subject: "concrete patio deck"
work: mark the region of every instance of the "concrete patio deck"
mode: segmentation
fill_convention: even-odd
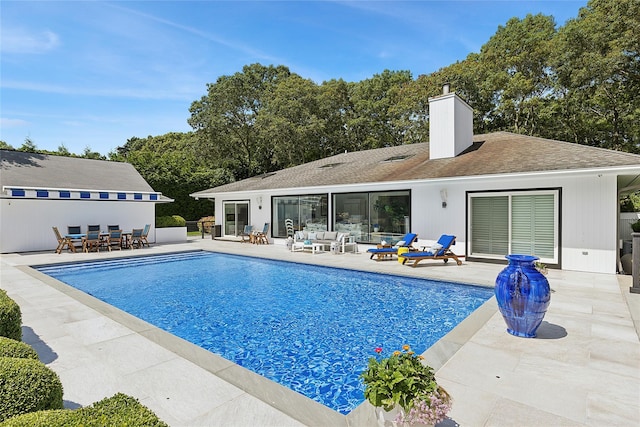
[[[346,417],[287,389],[28,268],[34,265],[147,255],[200,249],[370,271],[492,286],[503,265],[466,262],[457,267],[455,263],[423,262],[416,269],[391,261],[372,262],[366,253],[337,255],[288,252],[283,245],[255,245],[196,238],[182,244],[154,245],[150,248],[89,254],[51,253],[8,254],[0,256],[0,285],[21,307],[23,319],[23,339],[37,350],[42,361],[58,373],[64,386],[65,405],[70,408],[87,405],[121,391],[136,397],[171,426],[375,426],[371,406],[365,403]],[[552,290],[551,305],[535,339],[520,339],[507,334],[493,298],[425,353],[428,363],[436,369],[439,382],[452,394],[454,402],[450,417],[441,426],[640,426],[640,294],[630,294],[631,277],[551,270],[548,275]]]

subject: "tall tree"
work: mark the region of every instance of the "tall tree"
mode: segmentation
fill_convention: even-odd
[[[559,87],[558,118],[563,125],[561,138],[578,143],[633,152],[640,152],[640,68],[640,2],[636,0],[591,0],[579,13],[578,17],[569,21],[559,32],[556,42],[556,48],[553,62],[557,73]]]
[[[230,76],[223,76],[217,79],[216,84],[208,84],[208,94],[192,104],[190,109],[191,115],[189,123],[197,133],[203,155],[210,158],[221,166],[233,170],[238,179],[244,178],[269,171],[272,160],[255,154],[265,151],[265,146],[268,142],[257,125],[260,116],[277,84],[291,75],[289,68],[282,66],[264,66],[260,64],[253,64],[243,67],[243,71]]]
[[[553,88],[548,61],[552,50],[553,41],[556,31],[553,16],[536,15],[528,15],[523,19],[511,18],[504,27],[500,26],[494,36],[481,48],[479,65],[483,74],[480,92],[492,92],[494,96],[494,109],[489,112],[489,120],[508,130],[518,133],[536,134],[540,129],[540,116],[545,98],[551,94]]]

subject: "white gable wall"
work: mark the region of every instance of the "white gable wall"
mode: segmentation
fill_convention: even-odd
[[[151,224],[152,228],[149,234],[149,241],[153,242],[155,219],[155,203],[135,201],[56,200],[26,199],[0,199],[0,253],[53,250],[58,246],[51,226],[57,226],[61,234],[66,234],[68,225],[80,225],[84,233],[88,224],[100,224],[104,231],[109,224],[118,224],[125,231],[130,231],[134,228],[143,228],[145,224]]]

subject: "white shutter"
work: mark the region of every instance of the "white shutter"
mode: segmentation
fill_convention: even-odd
[[[509,222],[508,215],[508,196],[498,196],[494,197],[475,197],[471,199],[472,208],[471,215],[471,254],[483,254],[504,255],[508,253]]]

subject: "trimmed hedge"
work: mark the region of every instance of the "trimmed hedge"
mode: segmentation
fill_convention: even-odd
[[[17,303],[8,296],[5,290],[0,289],[0,336],[7,337],[19,341],[22,339],[22,333],[21,324],[22,324],[20,308]]]
[[[160,216],[156,217],[155,222],[156,222],[155,226],[156,228],[179,227],[186,227],[186,221],[183,217],[176,215],[172,216]]]
[[[36,351],[30,346],[26,343],[9,338],[5,337],[0,337],[0,357],[25,358],[30,359],[39,360],[39,357]]]
[[[58,375],[38,360],[18,358],[0,357],[0,422],[13,416],[40,410],[63,409],[63,389]]]
[[[169,427],[150,410],[134,398],[121,393],[119,393],[111,397],[101,400],[88,407],[72,410],[54,410],[34,412],[11,418],[0,424],[0,427],[82,427],[125,426],[154,427]]]

